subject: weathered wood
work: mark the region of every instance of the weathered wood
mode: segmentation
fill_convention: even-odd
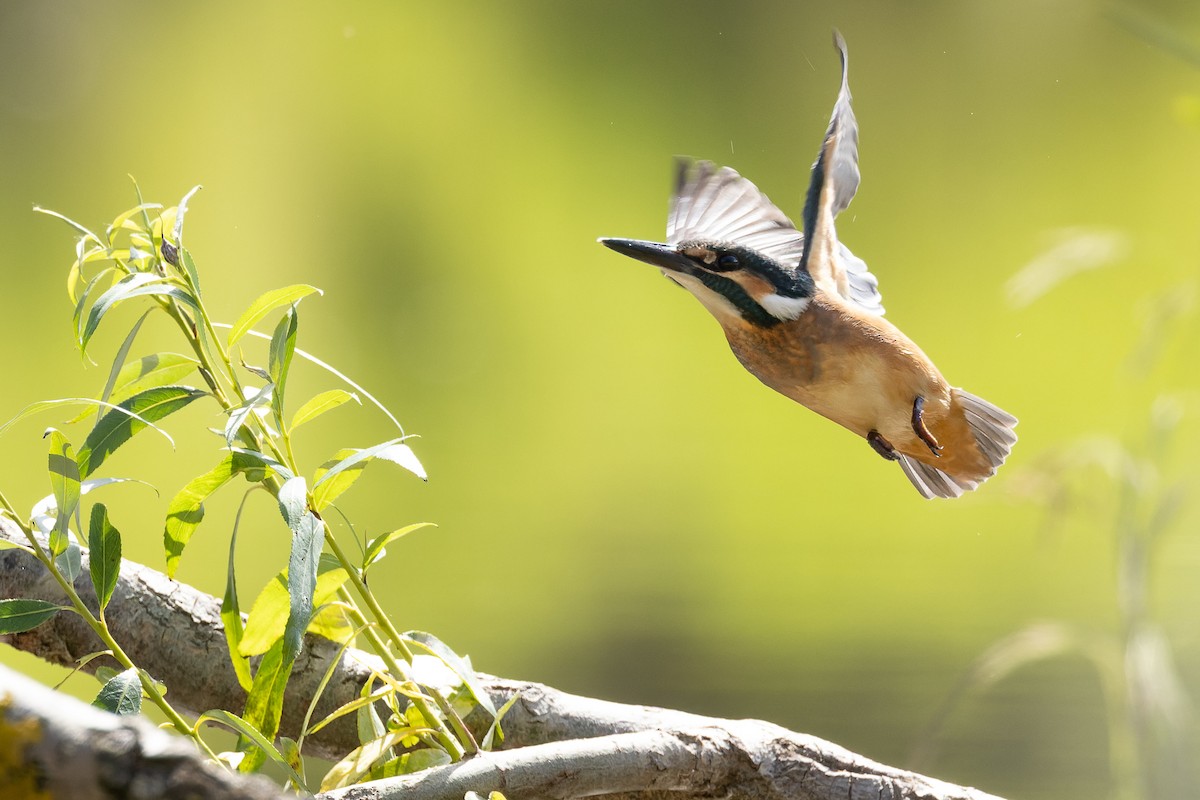
[[[831,743],[764,722],[722,720],[666,709],[621,704],[568,694],[540,684],[479,675],[497,706],[519,695],[504,721],[505,749],[414,775],[329,793],[330,800],[461,798],[466,791],[504,791],[512,798],[607,796],[611,798],[696,797],[798,798],[802,800],[901,800],[996,800],[990,795],[880,764]],[[245,699],[230,666],[219,616],[219,600],[127,560],[106,614],[115,636],[136,663],[170,688],[169,698],[177,709],[195,714],[217,707],[239,712]],[[28,633],[3,637],[12,645],[64,666],[100,647],[94,633],[73,614],[64,614]],[[335,650],[328,642],[309,637],[289,687],[281,733],[295,738],[306,707]],[[0,551],[0,596],[62,600],[60,589],[36,560],[20,550]],[[314,719],[354,698],[377,660],[368,653],[348,650],[335,670]],[[359,745],[352,723],[330,726],[306,740],[306,752],[336,759]],[[24,536],[7,520],[0,519],[0,536],[21,542]],[[76,586],[89,603],[93,602],[86,567]],[[84,667],[95,670],[100,658]]]

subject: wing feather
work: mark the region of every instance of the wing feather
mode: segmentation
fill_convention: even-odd
[[[844,39],[835,30],[834,43],[840,55],[842,68],[840,88],[826,135],[814,166],[803,214],[805,248],[801,263],[819,287],[854,303],[872,313],[882,315],[883,309],[877,281],[864,263],[838,242],[834,218],[850,204],[860,183],[858,160],[858,127],[852,106],[848,80],[848,58]]]

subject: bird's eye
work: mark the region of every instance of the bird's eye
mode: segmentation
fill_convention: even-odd
[[[737,256],[731,254],[727,254],[722,256],[717,260],[716,265],[719,269],[724,271],[737,269],[741,266]]]

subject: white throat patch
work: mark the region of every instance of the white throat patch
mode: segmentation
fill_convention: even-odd
[[[786,321],[797,319],[806,309],[811,298],[792,298],[773,293],[758,299],[759,304],[769,313],[778,319]]]

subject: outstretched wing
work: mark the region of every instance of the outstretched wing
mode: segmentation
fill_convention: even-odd
[[[681,158],[677,160],[677,177],[668,217],[667,242],[672,245],[701,240],[734,243],[754,249],[770,257],[780,264],[792,269],[798,267],[803,249],[803,238],[792,222],[751,182],[729,167],[718,168],[709,161],[694,162]]]
[[[833,219],[852,202],[860,181],[858,162],[858,128],[852,107],[848,81],[848,61],[844,38],[835,30],[834,43],[840,55],[842,67],[841,85],[824,141],[813,168],[803,214],[805,244],[801,262],[819,288],[829,293],[838,295],[872,313],[882,314],[883,310],[876,280],[862,260],[854,256],[838,241]]]

